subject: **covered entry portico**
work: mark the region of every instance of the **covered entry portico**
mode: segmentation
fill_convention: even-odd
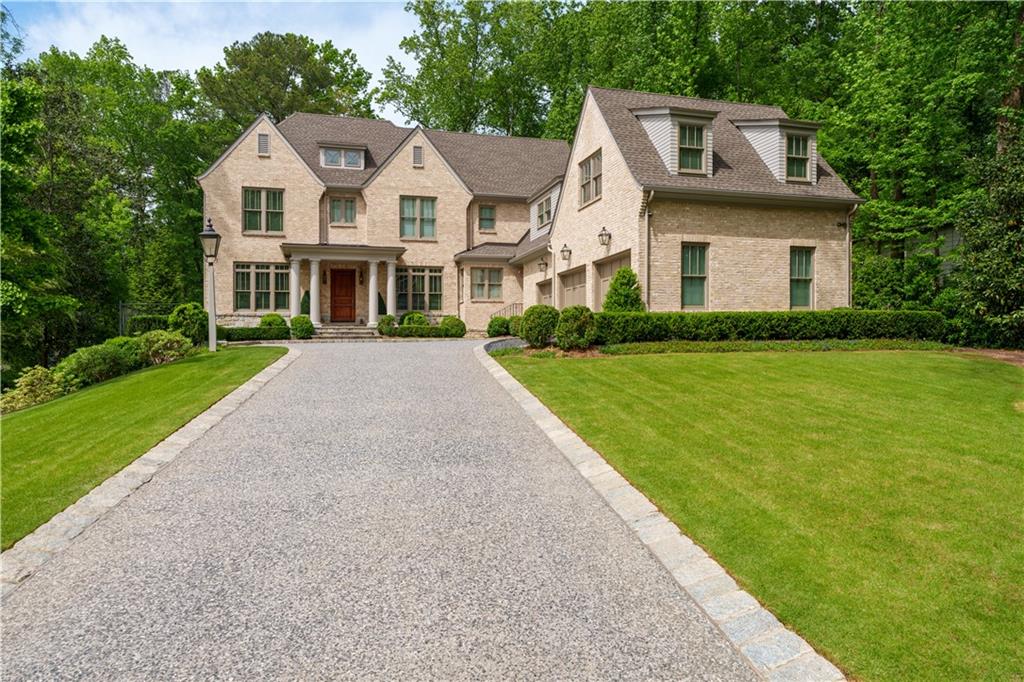
[[[378,273],[381,262],[386,264],[385,302],[387,314],[396,315],[396,262],[405,251],[405,247],[357,245],[283,243],[280,247],[289,264],[289,311],[292,318],[300,314],[302,291],[308,291],[310,299],[310,320],[316,327],[322,324],[322,305],[326,302],[328,319],[339,314],[345,317],[351,309],[352,320],[342,318],[338,321],[355,321],[356,309],[361,307],[356,293],[361,291],[366,297],[366,325],[374,328],[378,321],[378,296],[382,295]],[[303,260],[308,262],[308,286],[304,287],[300,281]],[[361,279],[365,268],[365,285]],[[322,279],[326,288],[321,289]]]

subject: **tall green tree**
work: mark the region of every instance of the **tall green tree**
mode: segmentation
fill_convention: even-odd
[[[260,113],[267,112],[276,122],[296,111],[374,117],[371,104],[374,92],[369,88],[370,74],[359,63],[354,52],[349,49],[339,50],[329,40],[319,44],[303,35],[263,32],[244,42],[236,42],[224,49],[224,61],[211,68],[201,68],[196,75],[206,97],[230,119],[240,126],[248,126]]]

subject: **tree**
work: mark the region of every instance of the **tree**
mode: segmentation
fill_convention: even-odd
[[[645,310],[641,289],[636,273],[628,267],[622,267],[614,275],[611,281],[603,303],[603,312],[633,312]]]
[[[263,32],[244,42],[236,42],[224,49],[224,62],[198,71],[197,80],[207,98],[238,126],[248,126],[260,113],[267,112],[277,122],[296,111],[369,117],[374,117],[371,105],[374,92],[369,89],[370,73],[359,65],[355,53],[349,49],[339,50],[329,40],[319,44],[303,35]]]

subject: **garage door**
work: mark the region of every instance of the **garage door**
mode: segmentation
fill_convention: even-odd
[[[561,287],[560,303],[562,308],[574,305],[586,305],[586,273],[584,267],[577,270],[565,273],[559,276]]]
[[[537,303],[545,305],[552,305],[552,284],[550,279],[537,284]]]
[[[627,251],[608,260],[597,264],[598,281],[596,289],[597,299],[594,306],[595,311],[601,310],[611,281],[615,273],[621,268],[631,266],[630,259],[630,252]]]

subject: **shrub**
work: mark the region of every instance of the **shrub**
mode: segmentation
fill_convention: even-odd
[[[192,341],[179,332],[160,330],[154,330],[139,337],[142,355],[146,364],[151,365],[160,365],[180,359],[187,356],[193,352]]]
[[[292,318],[291,334],[294,339],[309,339],[315,334],[315,328],[307,315],[299,315]]]
[[[291,338],[291,333],[288,327],[242,327],[228,328],[218,327],[218,338],[227,341],[235,342],[242,341],[267,340],[286,340]]]
[[[390,330],[394,328],[396,319],[394,315],[387,315],[380,316],[377,326],[378,332],[382,335],[389,335]]]
[[[467,330],[464,322],[458,316],[444,316],[438,327],[442,330],[445,337],[456,338],[464,337]]]
[[[568,306],[562,310],[555,331],[556,344],[563,350],[582,349],[588,348],[593,344],[597,334],[596,322],[592,311],[585,306]]]
[[[487,336],[489,337],[504,336],[509,334],[509,322],[507,317],[497,316],[490,318],[487,327]]]
[[[288,326],[287,322],[281,314],[273,313],[269,313],[262,316],[259,323],[259,327],[263,328],[276,327],[282,327],[287,328]]]
[[[0,412],[8,413],[52,400],[64,394],[62,383],[51,370],[41,366],[34,366],[23,370],[16,382],[15,387],[5,392],[0,398]]]
[[[508,320],[509,334],[513,336],[519,336],[522,318],[522,316],[520,315],[509,316]]]
[[[300,314],[309,316],[310,312],[310,294],[308,290],[303,293],[303,294],[300,300]]]
[[[207,337],[208,323],[208,315],[201,305],[194,303],[185,303],[176,307],[168,317],[168,331],[178,331],[187,338],[195,345],[201,345]]]
[[[525,310],[520,326],[520,335],[531,347],[542,347],[547,346],[554,332],[559,320],[559,312],[556,308],[546,305],[534,305]]]
[[[445,329],[440,326],[422,325],[403,325],[392,329],[389,335],[399,337],[419,337],[442,338],[446,336]]]
[[[120,336],[111,338],[105,341],[104,344],[119,347],[124,352],[131,362],[129,371],[141,368],[146,366],[147,362],[144,351],[143,343],[140,336]]]
[[[838,309],[826,311],[723,312],[690,313],[680,312],[652,313],[599,313],[595,316],[597,324],[597,342],[602,344],[647,341],[686,340],[703,341],[736,340],[833,339],[901,338],[940,341],[946,338],[948,324],[940,313],[928,311],[884,311]]]
[[[641,312],[645,310],[640,286],[636,273],[626,266],[616,272],[611,281],[603,303],[603,310],[607,312]]]
[[[81,348],[65,358],[54,367],[54,375],[70,390],[81,388],[119,376],[137,368],[138,358],[126,347],[116,344],[99,344]],[[146,334],[164,333],[168,332],[155,331]]]
[[[126,333],[129,335],[137,335],[149,331],[168,328],[168,316],[164,315],[137,315],[129,318],[126,325]]]
[[[427,318],[422,312],[416,311],[408,311],[401,316],[400,321],[400,326],[415,325],[421,326],[430,324]]]

